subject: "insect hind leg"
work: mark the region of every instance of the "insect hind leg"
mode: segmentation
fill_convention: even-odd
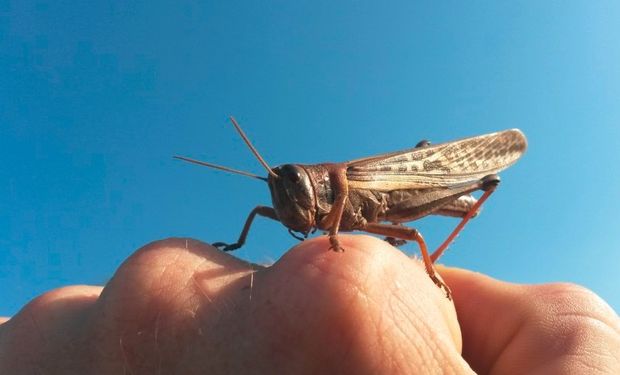
[[[496,174],[491,174],[482,178],[482,186],[481,190],[485,191],[485,192],[490,190],[494,191],[499,184],[501,180],[499,176]]]
[[[496,189],[500,181],[499,175],[494,174],[486,176],[480,180],[481,184],[480,190],[484,190],[483,194],[471,208],[469,212],[464,216],[461,221],[441,245],[431,254],[430,258],[433,263],[443,254],[450,244],[462,230],[469,220],[475,216],[479,211],[482,205]]]
[[[420,141],[415,145],[415,148],[421,148],[426,147],[431,145],[431,142],[428,140],[424,139]]]
[[[377,223],[367,223],[365,227],[358,229],[367,232],[402,239],[415,241],[418,243],[427,274],[436,285],[445,291],[447,299],[451,300],[451,290],[445,283],[435,269],[432,261],[430,257],[426,243],[424,239],[418,230],[406,226],[400,225]]]
[[[433,212],[433,215],[447,216],[448,217],[463,218],[470,211],[472,207],[476,204],[477,200],[474,196],[470,194],[466,194],[459,197],[453,201],[449,202],[442,206],[437,210]],[[476,217],[479,212],[480,211],[476,211],[472,217]]]

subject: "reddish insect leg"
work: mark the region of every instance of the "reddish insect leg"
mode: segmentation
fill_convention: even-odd
[[[431,254],[430,259],[434,264],[439,257],[443,254],[450,244],[462,230],[467,223],[478,211],[481,206],[495,190],[499,182],[499,177],[496,175],[489,175],[483,179],[484,184],[482,188],[484,192],[482,196],[478,200],[471,208],[452,232],[440,246]]]
[[[274,220],[279,221],[279,220],[274,209],[270,207],[264,206],[256,206],[251,212],[247,218],[238,240],[237,242],[232,244],[228,244],[223,242],[218,242],[211,244],[214,246],[220,248],[224,251],[231,251],[235,250],[239,248],[244,244],[250,228],[253,221],[256,215],[267,217]]]
[[[450,289],[441,278],[435,269],[432,261],[429,255],[427,246],[425,241],[421,234],[415,229],[404,226],[378,223],[368,223],[362,230],[367,232],[386,236],[390,237],[416,241],[418,243],[424,264],[427,272],[432,281],[439,287],[443,289],[446,293],[447,298],[451,301],[451,293]]]
[[[338,252],[344,250],[339,244],[337,235],[339,230],[341,220],[348,196],[348,188],[346,176],[346,170],[340,165],[335,165],[329,173],[329,175],[335,194],[335,199],[329,214],[322,219],[320,224],[320,228],[329,228],[330,249]]]

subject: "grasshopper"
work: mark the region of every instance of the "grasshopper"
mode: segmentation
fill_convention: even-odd
[[[231,122],[248,147],[268,173],[266,177],[181,156],[173,156],[181,160],[266,181],[269,186],[273,207],[257,206],[250,213],[236,243],[219,242],[212,244],[226,252],[243,247],[254,218],[259,215],[281,222],[295,238],[302,240],[318,229],[327,232],[331,250],[344,251],[338,240],[339,231],[361,231],[386,236],[386,240],[395,246],[410,240],[418,243],[427,273],[436,285],[445,290],[447,297],[451,298],[450,289],[440,278],[433,265],[471,218],[477,215],[481,206],[495,190],[501,180],[497,173],[515,163],[525,152],[527,144],[524,134],[517,128],[434,145],[427,141],[420,141],[414,148],[338,163],[302,164],[285,164],[272,168],[263,159],[234,118],[230,117]],[[402,225],[431,214],[458,217],[461,221],[441,245],[430,254],[425,241],[419,230]],[[479,190],[484,191],[478,200],[470,194]]]

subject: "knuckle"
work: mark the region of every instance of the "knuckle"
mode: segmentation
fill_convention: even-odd
[[[206,275],[215,275],[207,279],[210,286],[242,267],[248,268],[246,263],[207,244],[196,240],[183,238],[171,238],[151,243],[138,250],[123,263],[106,287],[102,297],[105,308],[111,310],[113,315],[126,315],[149,314],[156,310],[181,310],[190,308],[194,303],[197,283],[202,283]]]
[[[573,358],[591,358],[594,354],[599,358],[620,356],[620,352],[616,349],[620,346],[620,321],[609,305],[596,294],[587,288],[576,284],[565,282],[523,287],[524,309],[525,316],[523,331],[535,336],[541,346],[556,350],[560,353],[572,352]]]
[[[556,283],[553,283],[537,286],[538,293],[548,304],[560,304],[564,305],[579,302],[579,303],[588,302],[597,302],[601,300],[596,294],[587,288],[577,284],[564,282],[560,282]]]
[[[6,337],[12,337],[19,341],[20,345],[25,348],[32,348],[38,346],[43,338],[54,339],[57,335],[57,328],[62,327],[64,335],[69,335],[72,326],[66,323],[76,318],[83,317],[85,312],[95,304],[100,289],[96,287],[76,285],[59,288],[43,293],[30,301],[13,317],[9,320],[8,331],[12,334]]]
[[[588,332],[598,332],[602,329],[611,332],[615,332],[616,337],[620,340],[620,322],[617,316],[610,306],[600,297],[588,288],[572,283],[553,283],[535,287],[537,300],[536,315],[542,321],[546,321],[557,327],[563,327],[564,332],[571,332],[579,335],[583,335]]]
[[[142,309],[150,306],[163,304],[163,301],[158,301],[178,294],[186,283],[187,278],[194,272],[197,263],[202,262],[203,258],[194,251],[196,247],[196,241],[174,238],[153,242],[143,247],[129,257],[120,267],[107,285],[103,294],[103,302],[107,308],[111,309],[119,314],[130,313],[134,309]]]
[[[58,302],[66,301],[69,298],[76,295],[84,295],[84,287],[79,285],[67,286],[54,289],[46,292],[36,297],[23,307],[20,313],[38,315],[47,311],[52,307],[57,306]]]
[[[170,238],[152,242],[135,251],[129,258],[125,260],[116,273],[115,278],[122,277],[131,277],[137,274],[141,276],[152,277],[160,277],[162,271],[172,266],[180,271],[185,268],[194,266],[196,262],[202,262],[213,258],[222,253],[214,247],[199,241],[187,238]]]

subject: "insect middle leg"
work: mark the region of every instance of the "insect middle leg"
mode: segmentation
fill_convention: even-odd
[[[385,236],[387,237],[384,237],[384,241],[388,242],[391,245],[395,247],[399,247],[404,245],[408,242],[406,240],[394,237],[389,236]],[[391,224],[396,225],[401,225],[402,227],[402,224],[392,222],[394,223]]]
[[[348,197],[348,187],[346,177],[346,169],[336,164],[329,173],[330,178],[332,182],[332,187],[335,192],[335,198],[331,210],[328,215],[323,218],[320,223],[320,228],[329,228],[329,233],[330,249],[331,249],[337,252],[345,251],[340,245],[337,237],[342,217]]]
[[[407,244],[407,241],[402,239],[400,239],[393,237],[389,237],[389,236],[384,238],[384,241],[388,242],[391,245],[395,247],[398,247],[403,246]]]
[[[376,223],[367,223],[367,225],[359,230],[390,237],[416,241],[418,243],[427,274],[436,285],[445,291],[447,298],[451,301],[451,290],[445,283],[435,269],[427,248],[426,242],[418,230],[400,225]]]

